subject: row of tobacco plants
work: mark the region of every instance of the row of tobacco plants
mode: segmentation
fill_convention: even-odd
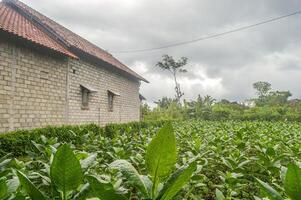
[[[110,200],[129,199],[161,200],[176,199],[215,199],[219,200],[242,199],[263,199],[280,200],[284,199],[301,200],[301,170],[300,166],[301,152],[301,123],[271,122],[232,122],[184,121],[182,122],[166,123],[161,129],[156,125],[142,127],[138,129],[133,129],[129,126],[113,129],[109,137],[103,134],[90,132],[80,135],[80,143],[64,142],[57,138],[41,135],[36,141],[31,141],[24,154],[16,157],[16,153],[3,156],[0,160],[0,199],[9,200],[30,199],[37,200],[52,199],[73,200],[90,199]],[[71,133],[76,135],[76,131]]]

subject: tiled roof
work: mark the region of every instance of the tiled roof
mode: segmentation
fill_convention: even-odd
[[[59,24],[26,5],[18,0],[4,0],[3,2],[14,5],[15,6],[22,11],[38,20],[39,24],[40,23],[49,30],[54,33],[57,38],[57,36],[70,48],[74,48],[86,53],[103,61],[132,76],[140,80],[147,81],[142,77],[122,63],[107,52],[93,44]],[[6,20],[4,17],[4,23],[6,23],[8,27],[6,28],[12,31],[17,30],[22,34],[27,27],[23,25],[21,27],[20,23],[14,21],[17,18],[6,17]],[[41,36],[33,33],[31,37],[28,37],[25,33],[24,38],[32,39],[30,38],[36,38],[36,40],[41,40],[42,45],[44,41],[39,37]],[[10,9],[10,11],[21,17],[23,17],[12,9],[2,5],[5,9]],[[1,16],[2,20],[2,10],[0,10]],[[42,34],[43,32],[39,30],[39,34]],[[46,47],[52,47],[50,44]],[[29,24],[31,22],[25,21]],[[27,26],[33,26],[32,24]],[[14,25],[12,28],[12,24]],[[73,51],[69,49],[69,51]]]
[[[0,3],[0,29],[4,31],[8,32],[17,36],[31,41],[37,44],[51,49],[61,53],[72,57],[76,57],[74,54],[70,52],[38,28],[32,23],[20,14],[10,7],[1,2]]]

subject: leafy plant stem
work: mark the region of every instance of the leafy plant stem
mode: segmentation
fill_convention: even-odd
[[[152,196],[153,200],[157,199],[156,198],[157,183],[158,180],[156,179],[158,179],[157,176],[158,169],[159,165],[157,165],[155,172],[155,175],[153,179],[152,194]],[[159,156],[158,163],[160,162],[161,156],[160,154]]]

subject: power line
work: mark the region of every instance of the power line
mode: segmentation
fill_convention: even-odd
[[[259,22],[254,24],[244,26],[234,29],[219,33],[207,36],[203,36],[195,39],[179,42],[177,43],[169,44],[157,47],[149,48],[136,49],[132,50],[128,50],[112,52],[112,53],[119,54],[133,53],[144,52],[159,50],[173,47],[180,46],[205,40],[216,38],[233,33],[241,31],[252,28],[258,26],[268,23],[276,21],[296,15],[301,14],[301,10],[295,12],[277,17],[268,19],[264,21]]]

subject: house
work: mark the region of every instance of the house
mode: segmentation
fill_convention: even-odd
[[[12,130],[39,127],[50,125],[75,124],[91,123],[104,124],[112,122],[127,122],[140,120],[140,108],[139,89],[141,81],[147,82],[144,78],[133,71],[110,54],[76,34],[21,2],[17,0],[3,0],[0,4],[0,133]]]

